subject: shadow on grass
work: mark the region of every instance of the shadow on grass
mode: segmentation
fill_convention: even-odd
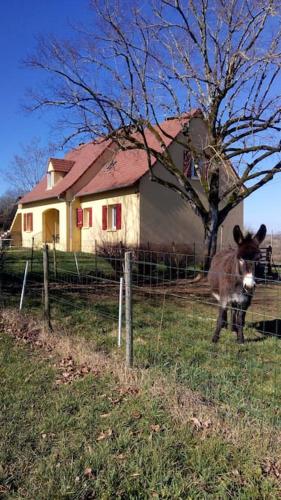
[[[256,339],[249,339],[248,342],[262,341],[266,339],[268,337],[275,337],[279,339],[281,339],[281,319],[275,319],[271,320],[267,320],[256,322],[254,322],[248,325],[249,327],[253,328],[258,332],[264,336]]]

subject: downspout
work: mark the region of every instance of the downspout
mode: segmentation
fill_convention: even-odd
[[[68,217],[68,229],[66,226],[66,251],[72,251],[73,245],[73,234],[72,215],[72,202],[75,200],[73,199],[70,201],[66,201],[67,208],[67,212],[66,217]],[[61,199],[61,195],[58,195],[58,199]]]
[[[72,209],[72,205],[73,199],[70,201],[66,203],[68,203],[69,213],[69,251],[73,251],[73,226]]]

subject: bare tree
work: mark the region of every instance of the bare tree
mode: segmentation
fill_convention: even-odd
[[[80,134],[87,137],[110,136],[122,147],[146,149],[151,179],[177,192],[201,218],[205,231],[205,264],[216,251],[218,229],[231,210],[281,171],[280,154],[280,62],[280,14],[281,8],[278,0],[197,0],[157,0],[143,6],[143,2],[97,1],[93,2],[94,17],[87,27],[76,29],[76,41],[40,40],[36,55],[29,58],[28,64],[50,76],[42,94],[32,93],[32,109],[57,106],[61,113],[65,110],[63,120],[72,131],[67,138]],[[191,108],[200,108],[205,125],[207,140],[202,148],[192,150],[199,179],[208,201],[208,207],[202,203],[194,186],[175,163],[164,146],[163,136],[165,132],[159,128],[162,119],[168,116],[181,116]],[[155,157],[170,174],[170,182],[156,175],[151,166]],[[230,176],[223,190],[221,178],[226,175],[230,161],[240,176]],[[146,130],[150,130],[158,140],[159,148],[152,148],[147,139]],[[179,141],[185,149],[191,146],[189,130],[185,130],[185,137]]]
[[[0,232],[5,231],[9,229],[17,209],[17,203],[19,196],[17,191],[5,191],[0,197]]]
[[[54,154],[55,147],[52,143],[46,146],[42,146],[39,138],[35,137],[29,143],[21,146],[21,154],[16,154],[11,162],[9,169],[3,170],[3,174],[10,186],[12,188],[21,195],[31,190],[41,179],[46,170],[47,162],[50,155]]]

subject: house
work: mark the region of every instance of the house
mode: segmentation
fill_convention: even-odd
[[[203,240],[203,226],[201,220],[178,194],[150,180],[146,153],[141,150],[119,149],[115,143],[108,139],[82,145],[71,151],[62,159],[50,158],[46,174],[36,187],[21,199],[11,229],[11,236],[15,244],[30,247],[33,241],[36,246],[55,241],[59,250],[93,252],[98,245],[121,243],[129,246],[144,245],[148,244],[166,248],[175,245],[182,248],[195,243],[198,250],[202,248]],[[163,143],[176,163],[184,169],[204,202],[204,195],[189,155],[184,147],[174,140],[179,138],[186,140],[183,134],[182,118],[166,119],[161,125]],[[235,224],[243,225],[243,203],[228,214],[221,236],[224,246],[232,242],[232,229]],[[192,120],[199,137],[201,132],[200,117],[193,113],[184,115],[185,124]],[[154,171],[164,179],[169,179],[169,175],[154,158],[152,162]],[[150,145],[159,150],[159,141],[153,132],[147,130],[147,139]],[[229,175],[236,175],[231,167]]]

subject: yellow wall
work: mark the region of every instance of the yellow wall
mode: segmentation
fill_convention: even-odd
[[[181,198],[179,194],[155,182],[151,182],[147,173],[140,181],[140,241],[141,245],[147,245],[148,243],[163,247],[172,247],[174,242],[178,248],[183,250],[185,246],[190,246],[191,248],[195,245],[199,254],[203,251],[204,230],[201,218],[196,215],[190,206]],[[234,243],[232,235],[232,231],[235,224],[239,224],[243,230],[243,202],[240,205],[230,212],[223,225],[222,234],[220,231],[218,244],[219,246],[222,236],[222,245],[227,246]],[[183,147],[174,143],[170,149],[170,153],[174,161],[178,165],[182,165],[183,161]],[[155,165],[155,174],[166,180],[171,180],[175,183],[175,179],[163,169],[162,165]],[[190,180],[207,207],[207,201],[203,193],[203,189],[198,180]]]
[[[44,200],[40,206],[40,202],[19,205],[17,215],[21,214],[22,218],[22,247],[32,247],[32,237],[34,237],[34,245],[40,247],[44,241],[43,236],[44,231],[42,226],[43,222],[43,214],[46,210],[55,209],[59,211],[60,229],[60,242],[56,245],[59,250],[68,250],[67,240],[68,228],[67,205],[64,201]],[[33,212],[33,231],[24,231],[24,214]]]
[[[114,151],[110,149],[102,154],[100,158],[83,174],[66,194],[66,200],[48,200],[19,206],[14,225],[14,234],[18,229],[21,214],[22,218],[22,246],[31,246],[33,236],[38,247],[44,242],[43,219],[43,212],[49,209],[57,209],[59,213],[60,241],[56,247],[61,250],[84,251],[90,252],[94,251],[96,245],[122,242],[128,245],[144,245],[148,243],[164,247],[171,247],[174,243],[179,247],[196,245],[198,252],[202,249],[204,235],[202,222],[187,203],[182,200],[178,194],[150,180],[148,173],[141,179],[139,186],[95,195],[89,195],[82,198],[73,199],[76,193],[91,180],[105,163],[111,158]],[[243,204],[230,212],[219,234],[219,245],[226,246],[233,243],[232,232],[234,224],[240,224],[243,228]],[[122,203],[122,229],[114,231],[102,229],[102,205],[112,205]],[[79,206],[83,208],[92,207],[92,228],[78,228],[76,224],[76,211]],[[183,147],[174,143],[170,148],[170,152],[177,166],[183,164]],[[23,214],[33,212],[33,232],[23,231]],[[170,179],[169,174],[159,165],[155,165],[155,172],[165,179]],[[197,180],[191,180],[202,200],[206,203],[202,188]],[[185,137],[181,135],[181,140],[186,141]],[[53,168],[50,162],[49,171]],[[54,225],[49,217],[49,222]]]
[[[81,198],[81,208],[87,208],[92,207],[92,227],[78,229],[81,233],[81,250],[87,252],[93,252],[96,245],[109,244],[118,244],[121,240],[123,244],[132,245],[138,245],[139,241],[139,231],[140,225],[139,212],[139,194],[132,189],[125,189],[113,192],[85,197]],[[122,218],[121,229],[115,231],[102,229],[102,206],[107,205],[112,205],[122,203]]]

